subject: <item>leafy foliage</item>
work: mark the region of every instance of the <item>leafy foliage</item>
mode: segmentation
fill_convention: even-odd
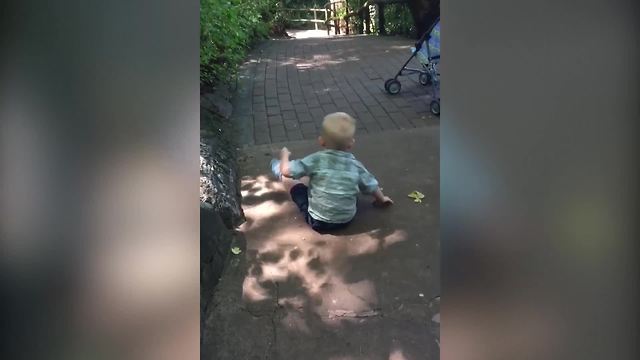
[[[384,7],[385,23],[385,30],[388,35],[416,36],[416,31],[413,18],[410,10],[407,4],[400,3],[398,4],[388,4]],[[379,8],[376,6],[370,6],[371,22],[371,29],[375,34],[378,30],[378,12]],[[351,11],[358,9],[364,4],[365,0],[351,0],[349,3]],[[355,27],[361,28],[363,24],[362,20],[358,17],[353,17],[351,20]]]
[[[267,36],[271,28],[277,4],[275,0],[200,0],[200,77],[202,82],[207,83],[223,82],[229,80],[235,73],[238,64],[244,57],[249,46],[256,40]]]
[[[390,4],[385,7],[385,29],[389,35],[414,35],[416,31],[411,13],[408,7],[404,4]]]
[[[211,84],[225,82],[233,78],[237,70],[238,65],[246,55],[247,50],[255,41],[267,37],[270,33],[283,36],[286,27],[290,25],[285,13],[276,10],[283,8],[307,8],[324,2],[319,0],[200,0],[200,79],[202,83]]]
[[[228,81],[235,76],[238,64],[243,60],[249,47],[257,40],[267,37],[271,33],[280,35],[284,33],[285,28],[290,26],[286,13],[277,11],[283,8],[299,8],[322,7],[326,0],[200,0],[200,78],[202,83],[209,84],[214,84]],[[404,4],[388,5],[385,10],[386,27],[388,34],[395,34],[408,35],[415,31],[410,12]],[[365,0],[354,0],[350,5],[350,10],[359,8]],[[361,21],[357,18],[352,19],[359,27]],[[371,23],[375,27],[375,20]]]

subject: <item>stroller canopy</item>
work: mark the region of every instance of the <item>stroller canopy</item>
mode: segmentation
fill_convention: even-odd
[[[416,52],[416,56],[420,63],[426,66],[431,62],[434,57],[440,57],[440,21],[438,18],[430,29],[429,33],[424,33],[421,39],[425,39],[420,43],[419,49],[415,49],[417,48],[412,46],[411,51]]]
[[[438,19],[432,29],[428,38],[428,44],[429,52],[431,57],[440,55],[440,20]]]

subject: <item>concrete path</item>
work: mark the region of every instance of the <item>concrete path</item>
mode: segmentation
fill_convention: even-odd
[[[241,163],[244,176],[242,183],[243,205],[248,221],[240,228],[246,242],[237,244],[244,251],[233,258],[217,290],[214,306],[207,321],[214,326],[214,334],[205,334],[208,349],[216,360],[270,359],[291,360],[418,360],[439,358],[439,347],[432,327],[439,308],[428,305],[439,294],[439,132],[438,127],[401,130],[358,136],[354,153],[378,178],[385,192],[395,200],[395,206],[384,210],[373,208],[369,199],[361,199],[356,219],[347,230],[331,235],[318,235],[304,223],[281,182],[273,181],[269,174],[270,153],[284,144],[256,146],[247,149]],[[285,143],[296,159],[319,149],[314,140]],[[417,189],[427,195],[422,204],[414,203],[406,194]]]
[[[402,93],[393,97],[383,91],[384,80],[393,76],[410,54],[411,39],[402,38],[353,36],[268,41],[254,51],[242,70],[233,115],[243,146],[241,161],[243,206],[248,221],[241,227],[237,245],[243,252],[232,258],[221,279],[205,321],[209,324],[203,332],[203,354],[210,354],[210,360],[422,360],[439,358],[439,345],[433,329],[439,316],[439,271],[439,120],[428,113],[430,93],[413,78],[402,78]],[[270,156],[285,144],[296,159],[320,149],[315,141],[323,116],[332,111],[346,111],[355,116],[358,124],[354,153],[380,181],[385,193],[396,201],[393,207],[383,210],[373,208],[369,199],[360,199],[356,220],[344,231],[331,235],[318,235],[305,224],[282,183],[272,179],[269,172]],[[416,189],[427,195],[422,204],[414,203],[407,195]]]
[[[416,76],[401,77],[402,91],[395,97],[384,92],[384,82],[395,75],[409,57],[413,40],[402,37],[353,36],[335,36],[326,38],[310,38],[271,40],[261,45],[251,53],[249,61],[241,68],[235,102],[233,120],[243,130],[240,135],[242,144],[248,145],[315,138],[323,116],[330,112],[343,111],[350,113],[357,119],[359,134],[374,133],[389,130],[437,125],[440,121],[428,111],[431,98],[430,88],[419,85]],[[415,58],[410,65],[419,67]]]

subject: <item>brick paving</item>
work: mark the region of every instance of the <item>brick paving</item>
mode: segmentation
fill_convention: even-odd
[[[411,39],[399,37],[357,36],[341,36],[343,37],[270,40],[255,48],[241,69],[233,117],[234,122],[239,125],[242,145],[256,145],[315,138],[318,134],[318,127],[326,113],[342,111],[352,114],[357,120],[359,134],[374,133],[384,131],[438,125],[439,119],[430,114],[431,88],[420,86],[415,75],[401,77],[402,91],[396,95],[389,95],[384,90],[384,81],[394,75],[410,55]],[[417,62],[414,58],[411,65],[417,67]]]

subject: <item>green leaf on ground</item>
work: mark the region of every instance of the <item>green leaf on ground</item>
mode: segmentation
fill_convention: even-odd
[[[243,251],[238,247],[233,247],[232,246],[231,251],[234,255],[237,255],[241,253]]]
[[[415,203],[421,203],[423,198],[426,196],[422,193],[418,191],[414,191],[410,193],[409,192],[408,197],[413,199]]]

